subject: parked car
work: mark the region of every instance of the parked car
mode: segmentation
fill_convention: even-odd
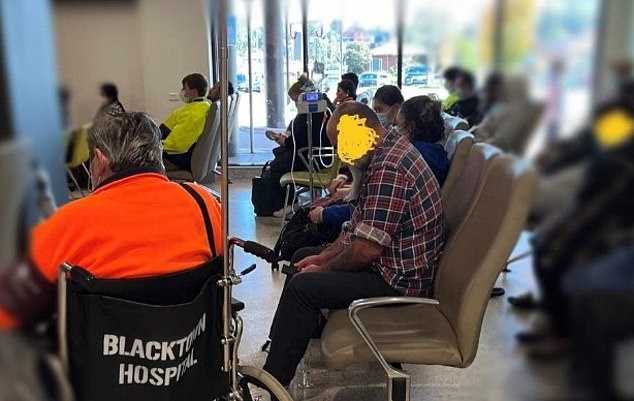
[[[404,85],[427,85],[429,82],[429,68],[425,65],[414,65],[406,68],[404,76]]]
[[[246,75],[242,73],[238,73],[236,78],[236,90],[244,92],[248,92],[249,87],[248,80]],[[252,88],[254,92],[261,92],[261,83],[259,78],[254,74],[253,79]]]
[[[389,75],[384,72],[364,72],[359,75],[359,83],[358,88],[377,88],[382,86],[391,84],[391,80]]]

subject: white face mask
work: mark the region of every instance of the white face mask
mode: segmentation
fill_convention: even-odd
[[[185,95],[185,91],[183,90],[181,90],[180,93],[180,100],[184,103],[189,103],[190,101],[190,99]]]
[[[388,113],[377,113],[377,116],[379,121],[384,128],[390,128],[392,124],[393,123],[389,120]]]
[[[451,92],[452,90],[452,85],[449,81],[445,81],[444,84],[444,88],[449,91]]]

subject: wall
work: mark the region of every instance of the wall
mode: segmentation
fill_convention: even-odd
[[[134,2],[89,2],[87,5],[79,2],[62,2],[54,4],[54,16],[60,83],[70,90],[70,118],[71,126],[76,126],[91,121],[99,106],[99,85],[107,80],[118,85],[121,101],[128,110],[144,110],[146,102],[143,79],[140,32],[138,21],[138,5]]]
[[[145,111],[161,122],[178,103],[170,100],[170,93],[178,93],[181,88],[181,78],[188,73],[196,71],[209,75],[207,28],[205,17],[204,0],[132,0],[110,2],[96,1],[84,3],[73,1],[59,1],[54,3],[54,11],[60,80],[71,91],[70,118],[72,126],[90,122],[99,106],[98,86],[105,81],[112,81],[118,86],[121,100],[127,110]]]
[[[599,38],[597,48],[596,77],[595,84],[595,104],[600,102],[610,97],[614,93],[615,83],[612,65],[615,61],[627,58],[634,62],[634,2],[630,0],[605,0],[601,2],[602,7],[601,18],[599,25]]]
[[[205,18],[206,11],[203,0],[139,0],[139,17],[142,47],[143,75],[146,104],[146,109],[158,120],[164,119],[178,104],[169,100],[169,94],[173,92],[178,93],[181,88],[181,78],[192,72],[201,72],[209,77],[209,49],[207,24]]]

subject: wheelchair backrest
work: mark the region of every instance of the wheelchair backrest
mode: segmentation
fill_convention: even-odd
[[[221,277],[222,259],[217,258],[201,266],[187,271],[154,277],[116,280],[97,279],[81,268],[75,267],[60,277],[66,289],[60,293],[64,298],[60,304],[60,325],[66,329],[60,341],[66,341],[69,373],[78,400],[208,400],[227,393],[229,376],[222,372],[221,318],[222,314],[222,292],[217,283]]]

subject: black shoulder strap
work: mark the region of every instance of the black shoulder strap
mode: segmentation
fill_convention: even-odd
[[[212,257],[215,258],[216,256],[215,242],[214,238],[213,229],[209,215],[207,207],[203,199],[197,191],[187,184],[181,183],[180,185],[192,196],[198,205],[202,215],[204,222],[206,230],[211,253]]]

